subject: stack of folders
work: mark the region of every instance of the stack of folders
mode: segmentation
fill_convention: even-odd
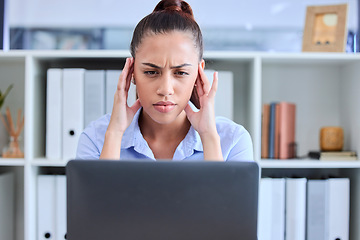
[[[264,159],[268,158],[271,159],[290,159],[296,157],[295,126],[296,110],[296,106],[294,103],[284,102],[275,102],[268,104],[263,104],[262,117],[262,124],[261,147],[261,157]]]
[[[47,93],[46,116],[46,158],[50,160],[67,160],[75,158],[78,141],[80,135],[83,130],[90,122],[99,118],[107,113],[111,113],[116,89],[121,70],[96,70],[74,69],[48,69],[47,74]],[[128,104],[131,106],[136,100],[136,93],[134,85],[132,83],[129,91]]]
[[[15,197],[14,173],[8,172],[10,173],[1,173],[0,176],[0,239],[15,239],[15,227],[14,229],[15,221],[14,217],[15,213],[15,207],[14,203],[16,198]]]
[[[326,240],[335,239],[348,240],[349,236],[350,186],[349,179],[345,178],[332,178],[324,180],[309,180],[305,178],[263,178],[260,183],[259,200],[258,233],[258,240]]]
[[[37,239],[41,240],[50,239],[54,239],[59,240],[66,239],[66,214],[67,210],[66,205],[66,175],[39,175],[37,178],[37,232],[38,236]]]

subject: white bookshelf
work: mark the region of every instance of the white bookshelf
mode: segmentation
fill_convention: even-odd
[[[251,134],[254,145],[254,155],[262,170],[262,176],[279,177],[325,177],[330,176],[351,178],[351,203],[350,240],[360,239],[360,231],[357,227],[360,223],[360,161],[342,162],[326,162],[307,159],[303,160],[269,160],[261,159],[261,116],[262,104],[274,101],[291,101],[297,105],[296,128],[296,138],[299,156],[306,155],[308,151],[318,149],[319,130],[322,126],[335,125],[343,127],[345,132],[344,148],[360,152],[360,94],[358,94],[360,87],[359,71],[360,67],[360,55],[337,53],[282,53],[238,52],[205,52],[206,68],[218,70],[228,70],[234,72],[234,120],[245,127]],[[89,69],[121,69],[127,57],[131,56],[128,51],[13,51],[0,53],[0,69],[1,75],[0,88],[4,90],[11,82],[16,84],[6,102],[12,109],[25,108],[25,126],[23,136],[25,159],[8,159],[0,158],[0,172],[12,171],[16,173],[16,215],[15,220],[16,240],[36,240],[36,175],[43,173],[55,173],[63,171],[67,160],[45,159],[45,126],[46,72],[48,68],[57,67],[61,68],[78,67]]]

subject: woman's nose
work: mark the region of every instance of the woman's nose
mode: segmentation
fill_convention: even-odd
[[[157,94],[164,96],[173,95],[174,93],[173,78],[172,80],[171,76],[163,76],[160,82],[159,83],[159,88],[158,86]]]

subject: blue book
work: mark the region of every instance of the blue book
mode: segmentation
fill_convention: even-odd
[[[270,115],[269,140],[269,158],[273,159],[274,157],[275,159],[275,150],[274,152],[275,146],[274,148],[275,142],[275,120],[276,110],[275,112],[277,102],[272,102],[274,103],[270,103]]]

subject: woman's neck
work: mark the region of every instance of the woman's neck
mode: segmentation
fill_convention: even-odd
[[[189,130],[191,125],[184,111],[182,111],[175,121],[169,124],[162,124],[155,122],[147,113],[142,110],[139,117],[139,124],[140,130],[142,134],[146,140],[151,139],[157,141],[165,141],[163,142],[172,141],[176,141],[180,143],[185,137]]]

